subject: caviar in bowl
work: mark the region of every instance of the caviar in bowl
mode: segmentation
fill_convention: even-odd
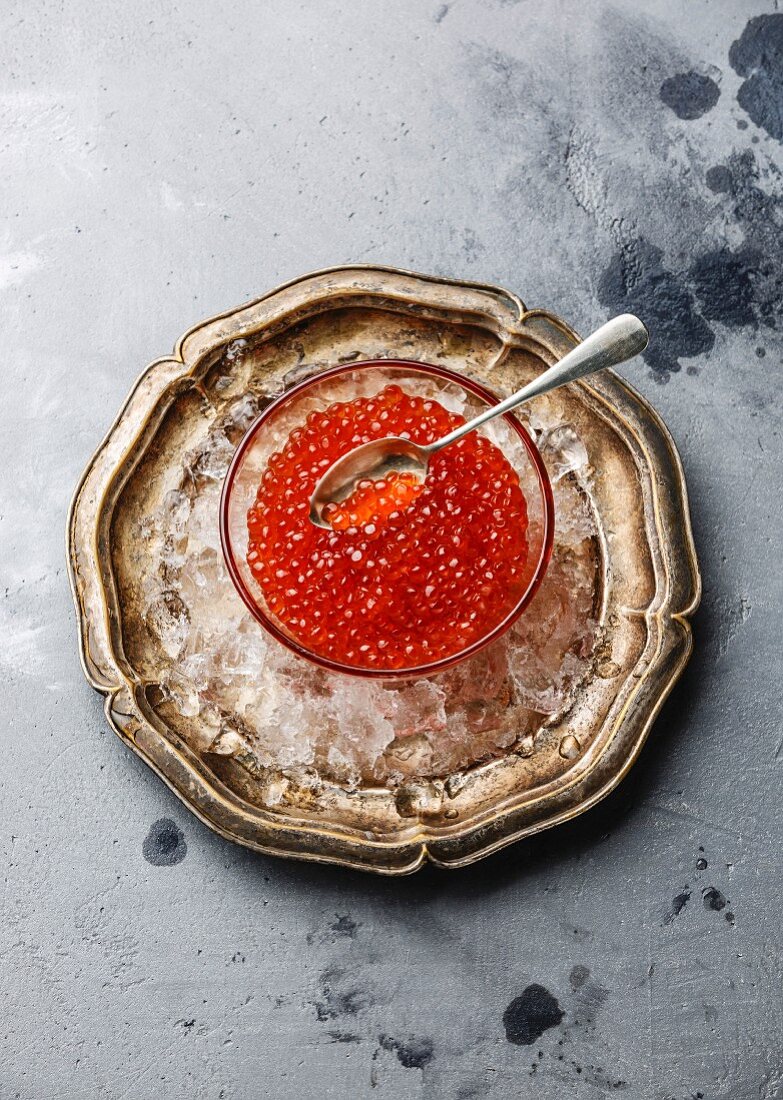
[[[386,436],[407,436],[422,444],[433,441],[500,400],[482,385],[444,368],[414,361],[375,360],[324,370],[293,386],[263,411],[241,441],[226,476],[221,500],[220,529],[226,564],[240,597],[263,627],[296,654],[333,671],[385,679],[430,675],[461,661],[502,635],[530,602],[545,573],[551,552],[554,522],[552,492],[544,465],[530,436],[512,415],[494,421],[440,452],[422,486],[404,481],[365,483],[331,516],[332,531],[314,527],[309,518],[309,499],[317,480],[329,465],[357,444]]]

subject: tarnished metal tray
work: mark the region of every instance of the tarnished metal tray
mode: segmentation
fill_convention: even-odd
[[[322,367],[359,358],[403,358],[445,363],[509,393],[563,355],[578,339],[565,323],[542,310],[528,310],[514,294],[495,287],[460,283],[375,266],[328,269],[291,282],[250,304],[200,324],[180,339],[172,356],[155,361],[144,372],[78,485],[68,520],[69,572],[78,613],[83,667],[89,682],[104,695],[107,719],[118,734],[206,824],[230,839],[267,853],[341,864],[392,875],[412,872],[428,859],[444,867],[464,866],[511,842],[572,817],[593,805],[619,783],[637,756],[660,706],[688,659],[692,643],[688,619],[699,603],[700,581],[691,532],[683,472],[674,444],[658,416],[645,400],[611,371],[568,387],[555,397],[587,446],[594,472],[590,492],[599,530],[601,653],[570,711],[538,732],[500,757],[441,779],[408,782],[401,792],[375,788],[344,790],[330,782],[278,784],[244,752],[214,752],[195,718],[174,717],[156,689],[157,651],[139,611],[141,593],[135,579],[148,548],[130,532],[165,490],[165,463],[199,437],[246,382],[229,351],[238,339],[251,340],[260,351],[242,370],[263,371],[268,382],[281,382],[303,363]]]

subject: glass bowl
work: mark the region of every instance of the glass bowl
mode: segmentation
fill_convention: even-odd
[[[258,416],[238,446],[225,478],[220,505],[220,534],[225,561],[236,590],[254,617],[272,636],[298,656],[334,672],[377,679],[395,680],[432,675],[471,656],[506,632],[531,601],[544,576],[551,556],[554,528],[554,502],[549,478],[540,454],[526,429],[509,413],[477,429],[500,448],[517,473],[527,502],[529,552],[517,602],[502,612],[483,637],[445,658],[415,667],[388,669],[353,666],[309,650],[267,606],[264,595],[247,562],[248,537],[247,515],[271,455],[281,449],[290,431],[302,424],[311,412],[323,410],[334,402],[373,396],[392,382],[413,396],[432,398],[469,419],[501,400],[486,387],[454,371],[418,361],[387,359],[352,363],[320,371],[288,389]]]

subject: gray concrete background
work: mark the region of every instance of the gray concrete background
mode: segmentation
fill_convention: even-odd
[[[783,1098],[781,915],[781,288],[783,284],[783,16],[765,0],[518,2],[507,0],[176,3],[6,0],[0,12],[2,188],[3,472],[0,490],[3,917],[0,932],[0,1096],[30,1100],[359,1097],[694,1100]],[[358,259],[507,284],[533,305],[551,307],[585,331],[626,305],[648,318],[657,339],[646,361],[628,372],[662,412],[683,452],[705,582],[693,663],[666,708],[634,773],[607,803],[582,819],[462,873],[427,872],[400,882],[259,858],[211,835],[114,737],[81,674],[62,544],[72,487],[140,369],[193,323],[310,269]],[[535,1039],[535,1002],[561,1021]]]

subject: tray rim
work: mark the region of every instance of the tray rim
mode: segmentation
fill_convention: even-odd
[[[204,356],[203,349],[189,368],[185,351],[188,340],[221,321],[236,317],[291,288],[320,278],[357,272],[404,278],[423,284],[478,291],[499,301],[508,317],[514,312],[512,333],[551,352],[551,346],[535,337],[539,325],[559,333],[564,350],[580,338],[564,320],[543,309],[528,309],[517,295],[495,285],[431,276],[393,267],[362,263],[320,269],[291,280],[238,307],[222,312],[189,328],[177,341],[172,355],[156,358],[141,372],[79,479],[68,512],[66,535],[68,571],[79,627],[79,652],[84,674],[91,686],[105,696],[104,709],[111,727],[164,781],[199,818],[222,836],[268,854],[345,865],[386,874],[405,874],[417,869],[427,859],[442,867],[465,866],[514,841],[570,819],[592,807],[618,785],[632,767],[665,700],[686,665],[693,647],[689,618],[699,605],[701,581],[690,522],[687,490],[682,463],[674,441],[658,413],[633,386],[611,371],[611,388],[622,391],[642,412],[665,448],[680,523],[687,581],[680,608],[672,609],[666,592],[657,607],[644,610],[643,615],[660,629],[656,657],[663,652],[667,634],[675,633],[669,640],[677,652],[667,678],[658,685],[657,695],[646,703],[644,718],[620,767],[588,797],[558,813],[504,832],[473,849],[469,844],[462,855],[438,852],[440,838],[420,825],[403,839],[350,841],[349,850],[336,853],[282,848],[239,833],[201,808],[192,788],[167,772],[144,733],[143,723],[123,712],[120,703],[134,709],[133,686],[114,663],[115,680],[100,675],[101,667],[90,655],[87,614],[81,598],[76,559],[76,524],[82,492],[93,470],[148,380],[168,367],[171,376],[148,407],[140,432],[172,382],[187,377]],[[266,826],[286,833],[329,834],[343,842],[344,836],[324,828],[264,814]],[[599,384],[577,384],[619,416],[649,460],[649,456],[633,427],[617,410]],[[403,859],[384,864],[366,858],[368,849],[394,851]],[[119,461],[110,472],[94,513],[99,516]],[[656,525],[660,539],[665,536],[660,500],[654,495]],[[493,815],[493,821],[510,819],[511,813],[501,808]],[[210,786],[219,803],[224,800],[215,786],[220,782],[213,774]],[[104,627],[108,624],[109,609],[102,586]],[[468,819],[463,830],[467,833],[481,828]],[[613,721],[616,736],[623,727],[622,715]],[[623,708],[627,710],[636,699],[636,687]],[[190,762],[179,753],[183,767],[192,770]],[[170,752],[178,752],[172,742],[165,738]],[[591,768],[574,781],[583,782]],[[460,837],[456,831],[445,846]],[[653,658],[644,675],[656,666]],[[239,798],[226,789],[232,802]],[[123,449],[126,455],[137,439]],[[371,293],[365,287],[356,293]],[[254,814],[263,812],[252,806]],[[92,544],[97,559],[98,547]]]

